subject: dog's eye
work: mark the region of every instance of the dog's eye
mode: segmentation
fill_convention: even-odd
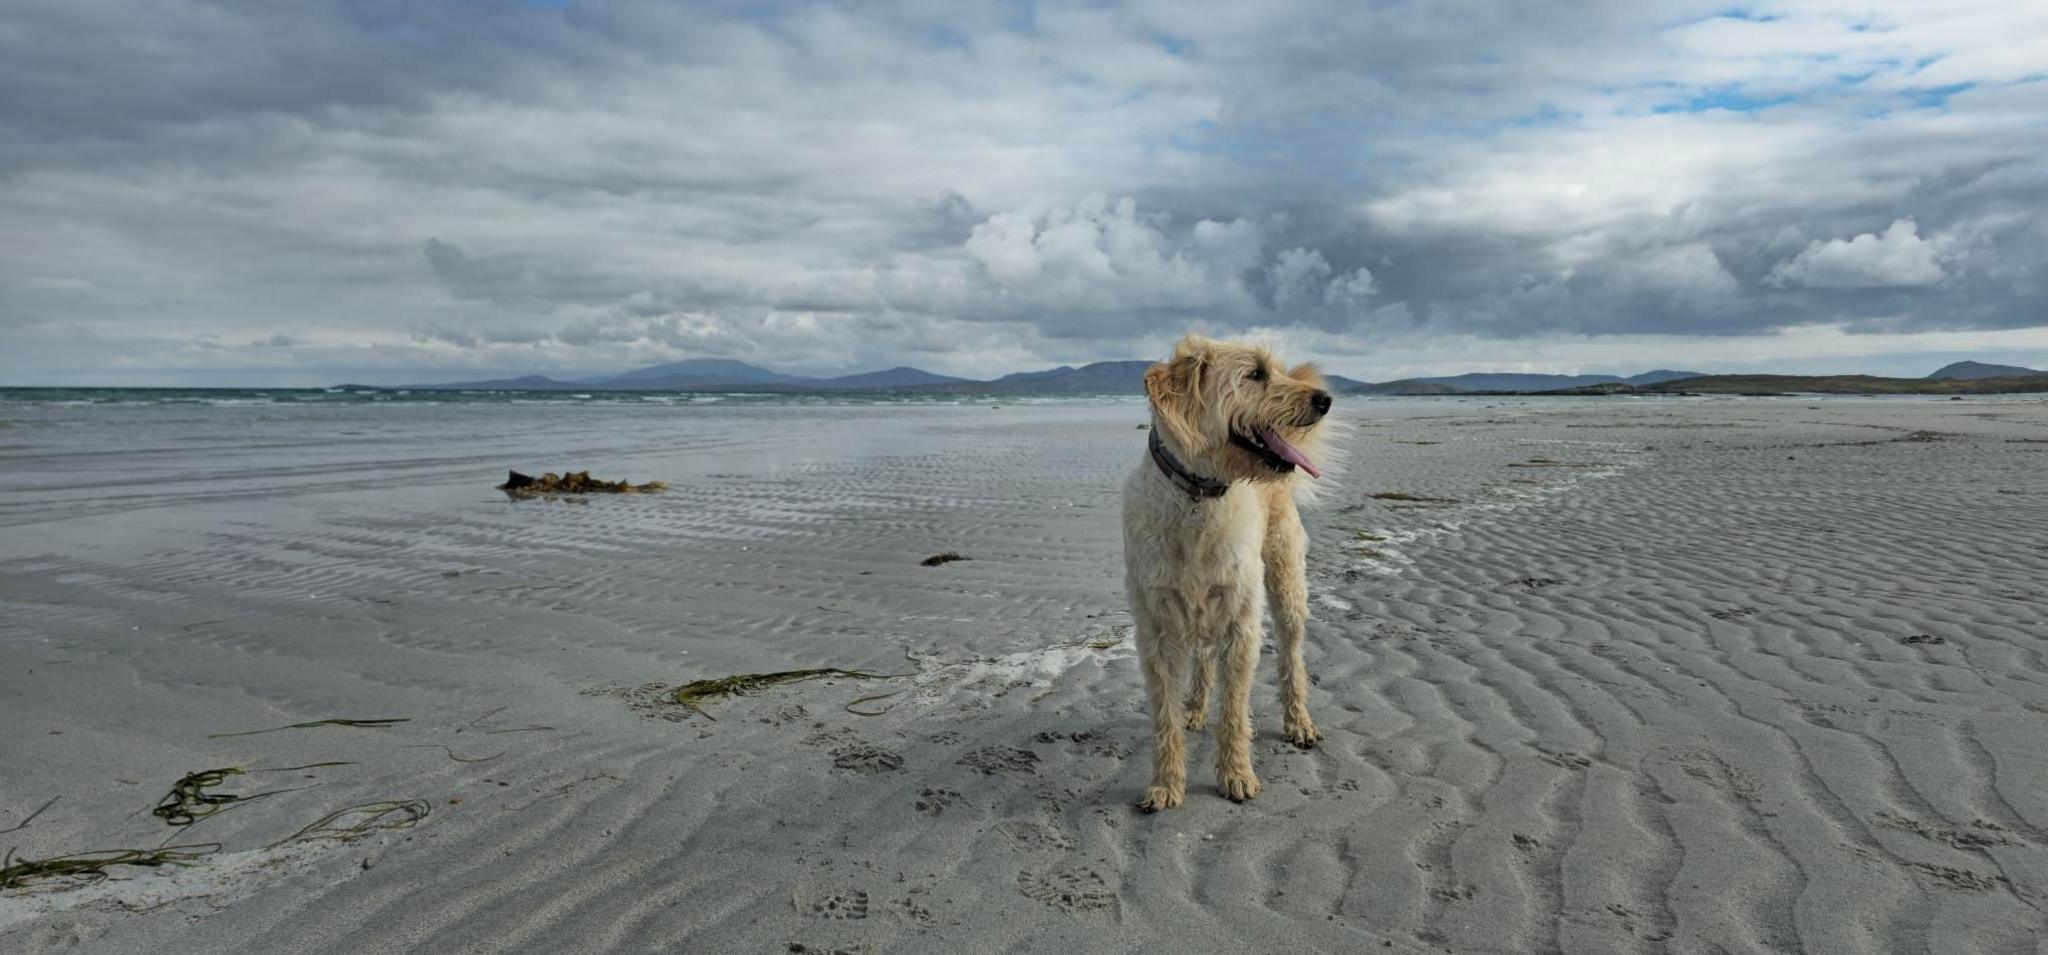
[[[1252,381],[1261,382],[1266,381],[1268,376],[1267,372],[1263,367],[1252,370],[1246,377]]]

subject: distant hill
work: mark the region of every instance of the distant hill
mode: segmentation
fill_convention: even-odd
[[[823,386],[838,389],[891,389],[964,382],[968,379],[940,375],[905,366],[880,371],[850,375],[818,381]]]
[[[585,387],[574,382],[561,381],[540,375],[526,375],[513,378],[493,379],[441,384],[421,384],[396,386],[403,389],[418,390],[569,390]],[[375,388],[379,386],[359,386]]]
[[[1097,362],[1079,367],[1061,366],[1043,371],[1015,373],[990,381],[960,381],[915,387],[911,391],[972,394],[1064,395],[1111,394],[1143,394],[1143,374],[1154,362],[1138,360]]]
[[[1961,380],[2027,376],[2045,373],[2034,369],[2017,366],[1990,364],[1971,361],[1960,361],[1948,365],[1928,375],[1927,380]]]
[[[759,386],[782,386],[803,387],[815,384],[816,380],[774,372],[741,362],[727,359],[692,359],[684,361],[656,365],[616,375],[580,380],[579,386],[619,389],[681,390]]]
[[[1411,378],[1379,383],[1362,383],[1357,387],[1345,390],[1349,394],[1384,395],[1449,395],[1461,393],[1458,389],[1440,382]]]
[[[1455,392],[1508,391],[1544,391],[1620,382],[1620,377],[1608,375],[1587,375],[1571,376],[1546,374],[1494,373],[1470,373],[1454,376],[1419,379],[1427,383],[1447,386]]]
[[[1689,378],[1702,377],[1701,373],[1689,371],[1678,371],[1663,369],[1659,369],[1622,379],[1628,384],[1636,386],[1652,385],[1667,381]]]
[[[2048,392],[2048,373],[2034,372],[2029,374],[1984,378],[1923,379],[1889,378],[1861,375],[1819,376],[1753,375],[1715,375],[1667,381],[1633,391],[1642,393],[1745,394],[1776,394],[1799,393],[1880,395],[1889,394],[1979,394]]]
[[[1698,372],[1657,370],[1626,378],[1612,375],[1568,375],[1509,373],[1470,373],[1456,376],[1406,379],[1375,384],[1355,383],[1355,387],[1342,389],[1345,393],[1399,395],[1429,395],[1516,392],[1546,392],[1596,388],[1618,385],[1645,386],[1665,381],[1699,377]]]

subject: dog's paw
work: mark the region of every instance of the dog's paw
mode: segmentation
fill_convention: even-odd
[[[1310,719],[1305,716],[1298,720],[1287,720],[1285,728],[1285,736],[1289,742],[1302,749],[1313,748],[1323,739],[1323,735]]]
[[[1159,786],[1152,786],[1147,789],[1145,797],[1136,804],[1140,811],[1151,813],[1180,806],[1185,795],[1182,789]]]
[[[1201,732],[1205,730],[1207,722],[1207,714],[1204,710],[1194,709],[1189,711],[1184,724],[1186,729],[1193,732]]]
[[[1235,802],[1245,802],[1257,796],[1262,788],[1257,776],[1248,770],[1243,772],[1227,771],[1219,776],[1218,785],[1222,795]]]

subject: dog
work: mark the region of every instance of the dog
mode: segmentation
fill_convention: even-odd
[[[1151,783],[1137,806],[1148,813],[1179,806],[1185,797],[1186,730],[1202,730],[1218,670],[1222,674],[1221,710],[1216,729],[1216,779],[1222,795],[1240,803],[1261,790],[1251,759],[1250,695],[1269,604],[1279,637],[1280,694],[1286,738],[1299,747],[1312,747],[1322,738],[1309,713],[1303,651],[1307,606],[1304,562],[1306,543],[1295,496],[1323,474],[1314,459],[1322,453],[1333,399],[1318,370],[1308,363],[1286,369],[1267,349],[1189,335],[1178,341],[1171,359],[1151,365],[1143,378],[1152,416],[1147,451],[1124,483],[1123,516],[1127,588],[1153,729]]]

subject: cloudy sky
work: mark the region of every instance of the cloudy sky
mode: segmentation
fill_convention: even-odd
[[[905,364],[972,376],[1099,359],[1155,356],[1183,328],[1261,338],[1369,380],[1465,371],[1852,370],[1917,375],[1962,356],[2048,367],[2048,4],[1971,0],[1766,3],[1218,2],[611,3],[594,0],[303,0],[10,0],[0,15],[0,384],[322,384],[536,371],[563,376],[708,355],[816,374]]]

